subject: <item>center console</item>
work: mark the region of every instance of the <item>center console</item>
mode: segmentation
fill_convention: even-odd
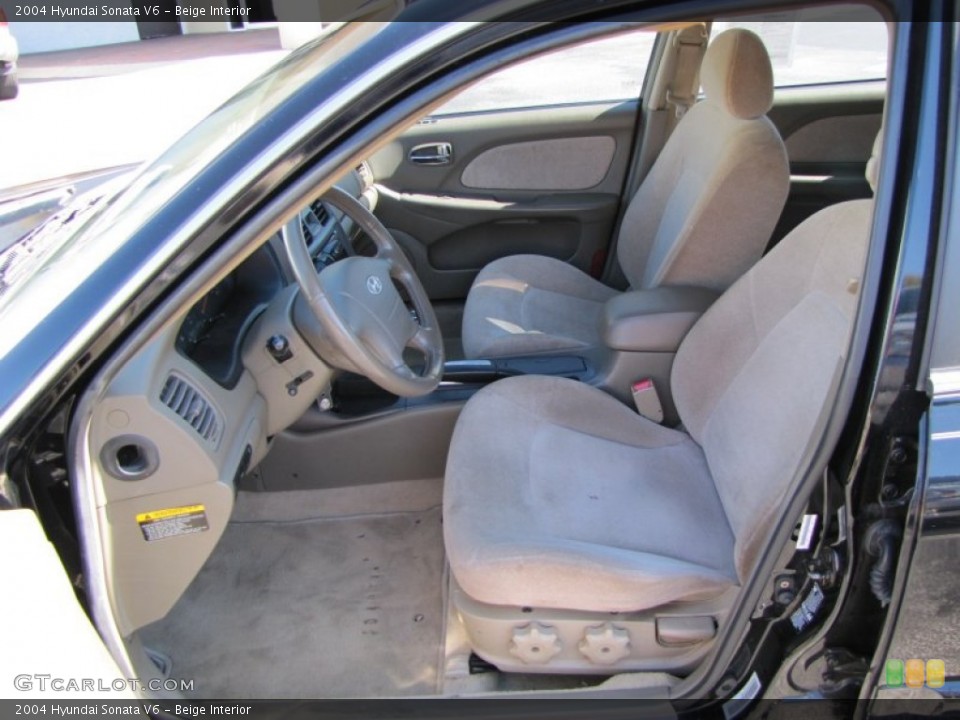
[[[593,375],[593,370],[584,357],[573,355],[552,355],[548,356],[535,356],[469,360],[451,360],[444,364],[443,382],[474,383],[486,384],[507,377],[530,374],[560,376],[583,381],[588,380]]]
[[[601,323],[601,336],[604,346],[597,354],[597,374],[591,382],[627,404],[633,403],[631,388],[638,379],[650,380],[656,389],[663,409],[663,422],[670,426],[679,421],[670,390],[670,375],[675,354],[686,335],[701,316],[719,296],[718,291],[695,287],[667,286],[623,293],[606,302]]]

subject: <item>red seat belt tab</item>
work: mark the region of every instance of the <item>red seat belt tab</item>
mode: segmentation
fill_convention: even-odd
[[[635,407],[639,414],[656,423],[661,423],[664,417],[662,405],[653,380],[649,378],[645,378],[635,381],[631,386],[631,391]]]

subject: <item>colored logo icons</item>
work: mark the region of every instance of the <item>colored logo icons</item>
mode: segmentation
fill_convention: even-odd
[[[906,661],[895,659],[888,659],[885,666],[885,686],[890,687],[900,687],[919,688],[925,685],[930,688],[940,688],[944,686],[946,673],[944,661],[939,659],[924,660],[914,658]]]

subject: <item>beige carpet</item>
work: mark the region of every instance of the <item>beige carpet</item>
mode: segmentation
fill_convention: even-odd
[[[173,658],[172,677],[195,679],[195,698],[287,698],[382,697],[431,694],[438,692],[438,666],[443,638],[443,551],[440,508],[310,519],[271,519],[302,515],[302,497],[278,498],[263,494],[263,502],[272,504],[268,513],[247,509],[228,528],[213,555],[169,616],[141,631],[144,644]],[[276,512],[279,499],[288,512]]]

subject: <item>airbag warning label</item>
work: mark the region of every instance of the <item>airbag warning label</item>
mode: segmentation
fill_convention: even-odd
[[[192,505],[174,508],[170,508],[138,514],[136,519],[146,541],[150,542],[176,536],[192,534],[208,530],[209,526],[204,505]]]

